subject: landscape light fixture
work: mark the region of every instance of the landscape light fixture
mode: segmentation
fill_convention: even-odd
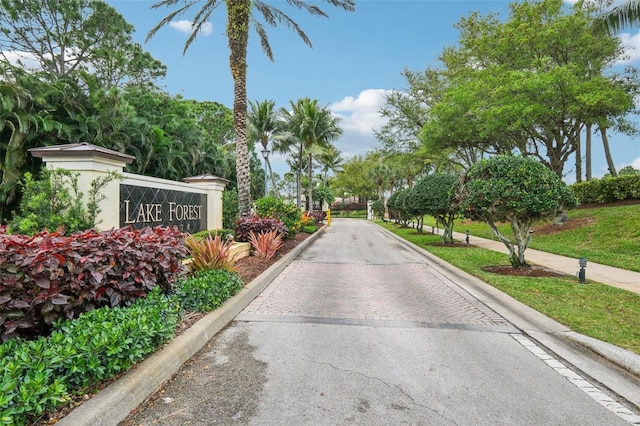
[[[585,258],[580,258],[579,261],[580,271],[579,269],[578,274],[579,282],[583,284],[586,282],[586,273],[585,269],[587,264],[587,259]]]
[[[470,241],[470,234],[469,230],[466,230],[466,236],[465,240],[468,245]]]

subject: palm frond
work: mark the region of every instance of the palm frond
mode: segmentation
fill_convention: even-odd
[[[640,26],[640,0],[629,0],[624,3],[614,8],[610,11],[599,16],[596,20],[596,26],[613,34],[621,32],[625,28]]]

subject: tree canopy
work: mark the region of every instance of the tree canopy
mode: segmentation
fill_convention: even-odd
[[[515,268],[528,267],[524,254],[531,240],[530,230],[534,220],[553,217],[562,209],[573,208],[577,203],[575,196],[561,179],[547,167],[530,157],[499,155],[475,163],[461,180],[456,192],[456,199],[463,215],[471,219],[486,221],[498,239],[503,242],[509,251],[510,262]],[[501,233],[498,226],[500,222],[506,222],[510,224],[513,235],[512,239]]]

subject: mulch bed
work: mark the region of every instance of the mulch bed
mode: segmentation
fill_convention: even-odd
[[[294,235],[294,238],[285,240],[283,245],[278,250],[275,256],[270,259],[263,259],[253,256],[248,256],[238,260],[235,264],[236,269],[241,278],[246,285],[268,268],[279,260],[299,244],[308,238],[311,234],[301,232]]]
[[[518,269],[514,268],[510,265],[498,265],[496,266],[487,266],[481,268],[483,271],[503,275],[507,275],[531,277],[562,277],[567,275],[542,267],[536,266],[531,266],[528,268],[520,268]]]

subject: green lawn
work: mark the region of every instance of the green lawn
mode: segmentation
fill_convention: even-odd
[[[538,235],[534,232],[530,248],[575,258],[583,257],[593,262],[640,272],[640,204],[627,206],[575,209],[568,212],[569,218],[575,220],[588,220],[588,224],[579,228],[546,235]],[[491,229],[484,223],[459,219],[454,226],[454,231],[459,232],[469,231],[471,235],[487,238],[494,239]],[[500,231],[507,235],[511,235],[510,226],[507,224],[500,227]],[[435,225],[435,221],[430,217],[425,217],[425,225]],[[548,224],[548,223],[536,223],[536,227]]]
[[[418,234],[416,230],[411,228],[399,228],[396,224],[377,222],[382,226],[409,241],[425,249],[444,260],[506,293],[525,304],[565,325],[576,332],[622,347],[640,354],[640,295],[602,284],[590,282],[586,285],[578,284],[576,277],[550,278],[537,278],[500,275],[486,272],[480,269],[484,266],[509,264],[505,254],[475,247],[465,248],[444,247],[431,245],[440,240],[437,236],[429,234]],[[470,232],[477,236],[474,223],[474,231],[469,227]],[[611,212],[611,216],[618,216]]]

